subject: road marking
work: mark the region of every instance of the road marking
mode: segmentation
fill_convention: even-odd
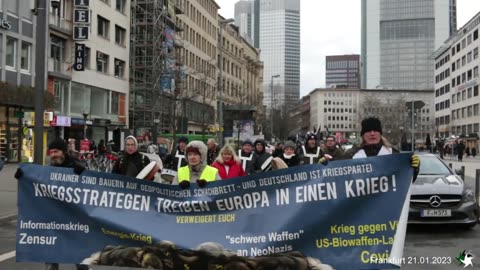
[[[0,262],[7,260],[16,256],[16,252],[15,250],[1,255],[0,256]]]

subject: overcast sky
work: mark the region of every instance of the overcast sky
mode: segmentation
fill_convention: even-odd
[[[361,13],[360,8],[361,0],[355,0],[329,1],[320,0],[301,0],[301,88],[300,97],[306,95],[315,88],[325,86],[325,55],[350,54],[360,54],[361,42],[361,24],[360,17]],[[480,11],[480,0],[457,0],[457,27],[461,27],[476,14]],[[234,18],[234,5],[238,0],[216,0],[220,7],[219,13],[226,18]]]

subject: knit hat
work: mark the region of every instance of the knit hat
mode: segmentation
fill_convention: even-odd
[[[67,144],[63,139],[59,138],[55,138],[54,140],[49,143],[48,148],[50,150],[55,149],[60,150],[64,152],[67,152]]]
[[[183,142],[187,144],[189,143],[189,141],[187,137],[181,136],[183,137],[179,137],[178,139],[178,143]]]
[[[361,127],[362,125],[361,134],[363,137],[364,133],[371,131],[377,131],[382,134],[382,128],[381,123],[379,119],[374,117],[370,117],[363,120],[362,119]]]
[[[207,151],[208,153],[207,146],[201,141],[192,141],[187,144],[185,152],[186,155],[191,152],[196,153],[200,155],[202,160],[202,163],[206,164],[207,162]]]
[[[283,149],[285,149],[289,147],[294,149],[295,151],[296,147],[296,144],[292,141],[286,141],[283,146]]]
[[[246,145],[247,144],[248,144],[253,147],[253,144],[251,140],[247,139],[242,142],[242,146]]]

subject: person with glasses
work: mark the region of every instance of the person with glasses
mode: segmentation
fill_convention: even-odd
[[[345,154],[343,150],[338,146],[336,141],[336,137],[332,135],[329,135],[326,140],[326,144],[324,149],[322,149],[325,153],[332,157],[332,160],[340,160],[345,158],[344,155]]]
[[[122,152],[121,158],[117,160],[113,168],[112,173],[129,176],[132,177],[136,177],[150,162],[149,158],[143,155],[138,152],[138,142],[134,136],[127,136],[125,140],[125,149],[123,154]]]

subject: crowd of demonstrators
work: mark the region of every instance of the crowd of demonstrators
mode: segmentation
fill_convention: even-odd
[[[243,176],[247,175],[242,167],[240,159],[236,154],[232,146],[226,144],[220,151],[218,156],[211,166],[217,169],[219,173],[219,177],[223,180]]]
[[[201,141],[191,141],[186,147],[185,151],[187,158],[187,165],[183,166],[179,168],[177,176],[173,180],[172,184],[178,184],[182,188],[188,188],[191,183],[197,183],[200,187],[204,187],[208,182],[210,182],[221,179],[218,173],[217,169],[207,164],[207,146]]]
[[[241,149],[238,150],[238,156],[241,161],[241,164],[243,169],[246,173],[248,175],[255,173],[254,166],[256,160],[253,149],[253,143],[248,139],[244,141],[243,140]]]
[[[209,138],[207,141],[207,149],[208,147],[207,156],[207,164],[210,165],[215,161],[219,154],[220,148],[218,144],[214,138]]]
[[[183,167],[187,165],[186,155],[185,150],[186,152],[187,143],[188,145],[189,141],[187,137],[178,137],[177,142],[178,146],[174,149],[172,151],[167,157],[165,161],[165,164],[166,168],[176,171],[178,171],[180,167]]]
[[[112,173],[129,176],[132,177],[136,177],[150,162],[149,158],[141,154],[138,150],[138,144],[137,139],[133,136],[127,136],[125,139],[125,151],[122,153],[120,158],[115,163],[113,168]]]

